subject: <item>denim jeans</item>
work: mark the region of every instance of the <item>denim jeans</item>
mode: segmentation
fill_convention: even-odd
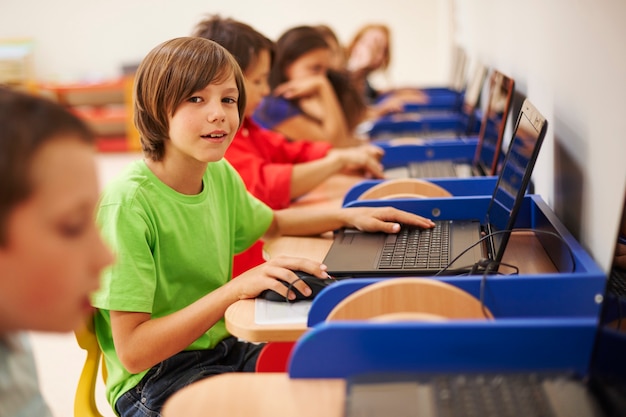
[[[116,404],[116,411],[122,417],[160,417],[162,408],[166,400],[178,390],[196,381],[212,376],[228,372],[254,372],[258,355],[263,345],[239,341],[234,337],[228,337],[219,343],[213,350],[184,351],[154,366],[148,372],[136,386],[125,393],[119,398]]]

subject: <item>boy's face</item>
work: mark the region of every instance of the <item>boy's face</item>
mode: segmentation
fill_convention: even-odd
[[[94,215],[98,197],[98,186],[93,148],[72,137],[55,138],[45,144],[33,157],[31,172],[31,182],[34,186],[31,196],[16,207],[8,216],[6,244],[0,250],[0,332],[28,329],[44,331],[72,331],[91,311],[89,295],[98,288],[101,270],[112,261],[112,254],[103,243],[94,220]]]
[[[211,83],[202,90],[195,92],[179,105],[169,120],[169,136],[170,140],[166,142],[166,157],[177,155],[183,159],[191,159],[203,163],[219,161],[230,144],[239,126],[239,116],[237,104],[239,93],[234,76],[230,75],[226,80],[220,83]]]
[[[286,68],[285,74],[288,80],[294,80],[317,75],[325,75],[329,68],[332,58],[332,51],[328,48],[318,48],[304,54],[297,59]]]
[[[270,53],[266,50],[262,50],[245,71],[244,78],[247,99],[245,115],[250,118],[264,97],[270,93],[270,89],[268,80],[270,69]]]

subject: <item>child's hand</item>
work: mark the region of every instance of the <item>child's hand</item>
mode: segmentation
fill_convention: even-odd
[[[404,106],[405,102],[402,99],[392,96],[385,99],[379,103],[374,106],[374,114],[379,117],[387,115],[393,113],[398,113],[404,111]]]
[[[296,298],[293,292],[287,294],[288,288],[280,282],[278,280],[293,284],[296,289],[306,296],[310,295],[311,290],[303,281],[299,280],[297,276],[293,271],[303,271],[322,279],[330,278],[326,271],[326,266],[320,263],[309,259],[284,256],[278,256],[263,264],[249,270],[232,280],[230,284],[239,286],[239,299],[247,299],[257,297],[263,290],[270,289],[290,299]]]
[[[346,215],[348,224],[357,229],[362,231],[375,232],[380,231],[388,233],[397,233],[400,229],[400,224],[404,224],[424,228],[430,228],[434,227],[434,223],[430,219],[391,207],[356,207],[343,209]]]
[[[316,75],[314,76],[300,78],[288,81],[280,85],[275,88],[273,94],[277,96],[282,96],[287,99],[290,99],[307,97],[318,94],[321,88],[327,87],[332,88],[328,79],[322,75]]]
[[[384,150],[376,146],[370,145],[363,145],[361,146],[346,148],[336,148],[329,151],[328,157],[333,158],[338,158],[341,164],[345,170],[352,171],[358,170],[362,171],[365,176],[373,178],[383,178],[383,167],[380,160],[384,154]]]

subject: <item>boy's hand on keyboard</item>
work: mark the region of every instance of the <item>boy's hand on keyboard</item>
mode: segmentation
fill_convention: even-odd
[[[396,233],[400,231],[400,224],[424,228],[431,228],[435,225],[432,220],[404,211],[391,207],[356,207],[354,208],[347,208],[342,211],[346,214],[346,227],[353,227],[361,231],[376,232]]]

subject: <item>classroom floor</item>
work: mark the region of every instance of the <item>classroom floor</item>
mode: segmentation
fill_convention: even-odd
[[[42,392],[55,417],[72,417],[75,391],[85,357],[85,353],[77,344],[73,334],[53,334],[33,333],[31,338],[37,363]],[[102,153],[97,156],[101,187],[131,161],[141,158],[141,153]],[[96,393],[98,408],[104,417],[114,417],[115,415],[105,398],[103,381],[99,379]]]

